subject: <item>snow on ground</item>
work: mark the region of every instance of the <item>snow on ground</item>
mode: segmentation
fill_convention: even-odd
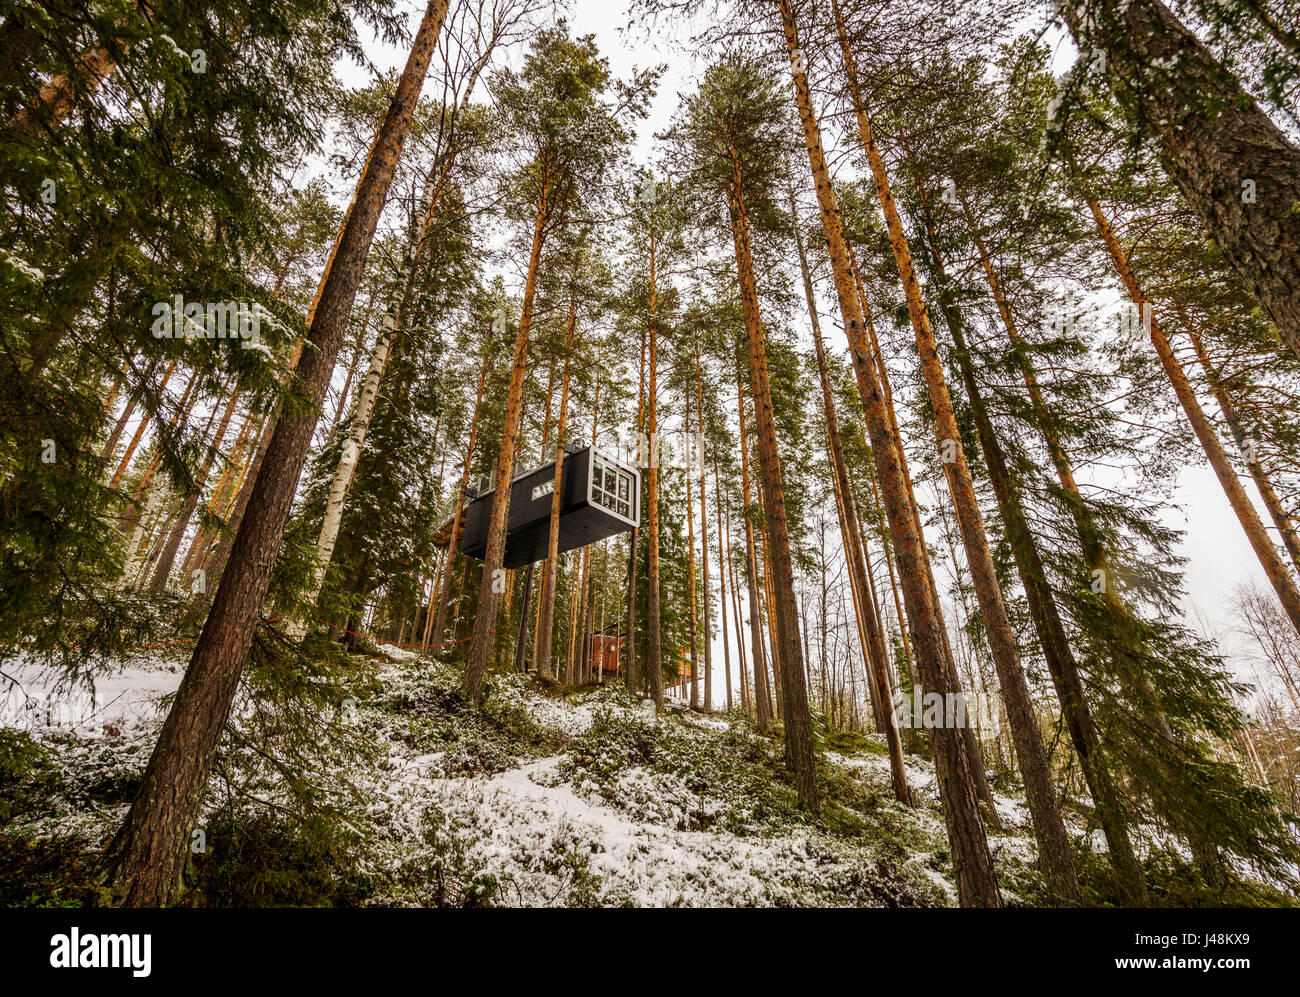
[[[631,765],[621,769],[605,788],[565,752],[529,760],[490,775],[457,776],[452,752],[417,752],[393,743],[379,792],[382,822],[393,830],[392,846],[382,862],[389,869],[429,863],[427,826],[417,815],[438,813],[440,833],[457,839],[458,862],[496,881],[498,902],[534,906],[589,903],[643,906],[780,905],[956,902],[953,883],[935,868],[910,868],[908,877],[880,863],[875,853],[806,825],[742,834],[697,826],[736,808],[735,800],[695,792],[680,774]],[[523,707],[533,722],[567,741],[589,735],[600,716],[717,736],[732,729],[729,719],[669,709],[652,722],[653,707],[625,699],[620,688],[607,687],[564,698],[544,695],[520,676],[502,676],[498,695]],[[918,834],[944,842],[944,827],[937,810],[908,811],[891,803],[894,815],[906,815]],[[878,759],[828,755],[850,764],[869,765],[871,778],[879,774]],[[916,765],[913,775],[917,784],[933,783],[933,774]],[[940,865],[929,850],[911,857],[918,865]],[[888,784],[888,760],[884,760],[883,781]]]
[[[444,880],[505,905],[745,906],[750,905],[913,905],[956,902],[932,767],[909,756],[907,774],[921,805],[909,810],[891,799],[888,758],[874,749],[860,755],[826,750],[824,759],[850,779],[839,825],[811,822],[793,811],[792,790],[772,787],[780,749],[737,718],[669,708],[658,716],[614,685],[555,697],[521,674],[492,675],[488,709],[481,713],[458,704],[456,667],[383,645],[379,695],[358,704],[356,723],[379,754],[311,773],[323,787],[350,795],[351,821],[368,842],[358,866],[387,884],[366,902],[388,904],[442,903]],[[93,703],[71,701],[53,722],[32,704],[57,704],[66,696],[34,662],[12,659],[2,667],[15,683],[5,724],[30,730],[56,748],[68,786],[128,785],[146,762],[162,716],[159,702],[179,685],[183,666],[160,657],[124,660],[95,678]],[[130,793],[105,796],[77,791],[31,825],[33,833],[74,832],[99,842],[120,822]],[[1012,821],[994,844],[1018,864],[1032,859],[1032,842]],[[278,799],[273,776],[256,793],[262,799]],[[1004,799],[1009,818],[1018,804]]]
[[[641,906],[764,905],[788,903],[833,885],[836,872],[843,873],[833,853],[812,834],[799,832],[764,840],[746,840],[728,834],[682,831],[633,820],[615,810],[583,800],[566,784],[553,784],[561,758],[555,756],[508,771],[488,780],[452,779],[434,785],[443,809],[479,833],[472,851],[504,886],[506,898],[520,904],[545,905],[556,901],[557,878],[546,869],[534,869],[519,857],[556,851],[557,843],[572,854],[589,856],[589,871],[600,877],[604,900]]]
[[[381,644],[377,646],[382,653],[391,660],[400,661],[413,661],[419,659],[419,654],[406,648],[400,647],[393,644]]]

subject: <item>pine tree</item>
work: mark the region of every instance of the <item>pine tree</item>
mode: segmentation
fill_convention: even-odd
[[[446,9],[446,0],[435,0],[425,11],[397,92],[380,128],[311,318],[308,337],[316,350],[303,356],[298,371],[310,408],[306,414],[284,417],[278,422],[232,550],[231,565],[225,573],[183,681],[125,821],[111,847],[110,867],[117,903],[126,906],[162,905],[174,898],[187,853],[189,831],[197,817],[213,753],[233,700],[236,685],[270,579],[270,567],[289,514],[293,493],[360,278],[361,271]]]

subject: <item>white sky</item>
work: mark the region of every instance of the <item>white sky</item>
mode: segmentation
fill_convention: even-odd
[[[1186,531],[1180,553],[1187,558],[1186,577],[1188,596],[1182,608],[1187,625],[1220,638],[1223,651],[1231,657],[1241,642],[1233,633],[1234,624],[1230,607],[1232,588],[1251,577],[1267,587],[1267,581],[1208,463],[1187,467],[1180,476],[1177,500],[1182,509],[1166,513],[1165,524]],[[649,162],[655,151],[654,133],[666,128],[678,104],[678,94],[692,90],[697,72],[702,69],[688,54],[650,38],[643,27],[620,32],[627,22],[626,0],[576,0],[569,7],[568,20],[575,35],[593,33],[615,76],[626,79],[633,70],[665,62],[668,66],[646,121],[641,124],[633,156],[640,162]],[[376,45],[372,39],[365,39],[371,59],[382,68],[401,68],[406,58],[406,50]],[[715,702],[721,702],[724,686],[721,671],[722,641],[719,629],[713,645]],[[338,70],[349,86],[364,83],[364,75],[351,63],[339,63]],[[1073,59],[1072,49],[1055,35],[1058,70],[1066,68]],[[417,1],[410,4],[409,28],[413,33],[425,5]],[[1243,663],[1235,668],[1240,678],[1249,680],[1249,669]],[[733,627],[732,634],[733,662],[738,661]],[[1252,484],[1246,483],[1247,492],[1256,500]],[[714,558],[716,563],[716,537],[711,537]],[[346,201],[347,192],[339,191],[339,201]],[[508,61],[517,65],[517,50]],[[1262,520],[1269,522],[1262,508],[1258,507]]]

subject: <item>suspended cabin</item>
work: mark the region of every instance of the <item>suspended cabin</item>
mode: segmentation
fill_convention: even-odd
[[[562,470],[558,552],[565,552],[630,530],[639,525],[639,470],[588,445],[566,452]],[[544,559],[548,552],[550,517],[555,468],[555,460],[533,470],[516,474],[512,482],[504,566],[513,569]],[[469,557],[485,558],[494,488],[480,492],[467,506],[461,551]]]

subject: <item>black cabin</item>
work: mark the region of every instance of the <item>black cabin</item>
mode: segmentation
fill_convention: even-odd
[[[639,470],[588,445],[565,454],[562,472],[558,552],[565,552],[626,531],[639,525]],[[546,558],[555,466],[554,460],[542,466],[515,476],[512,482],[504,566],[513,569]],[[468,505],[461,549],[466,556],[482,559],[485,555],[494,489],[489,489],[477,495]]]

